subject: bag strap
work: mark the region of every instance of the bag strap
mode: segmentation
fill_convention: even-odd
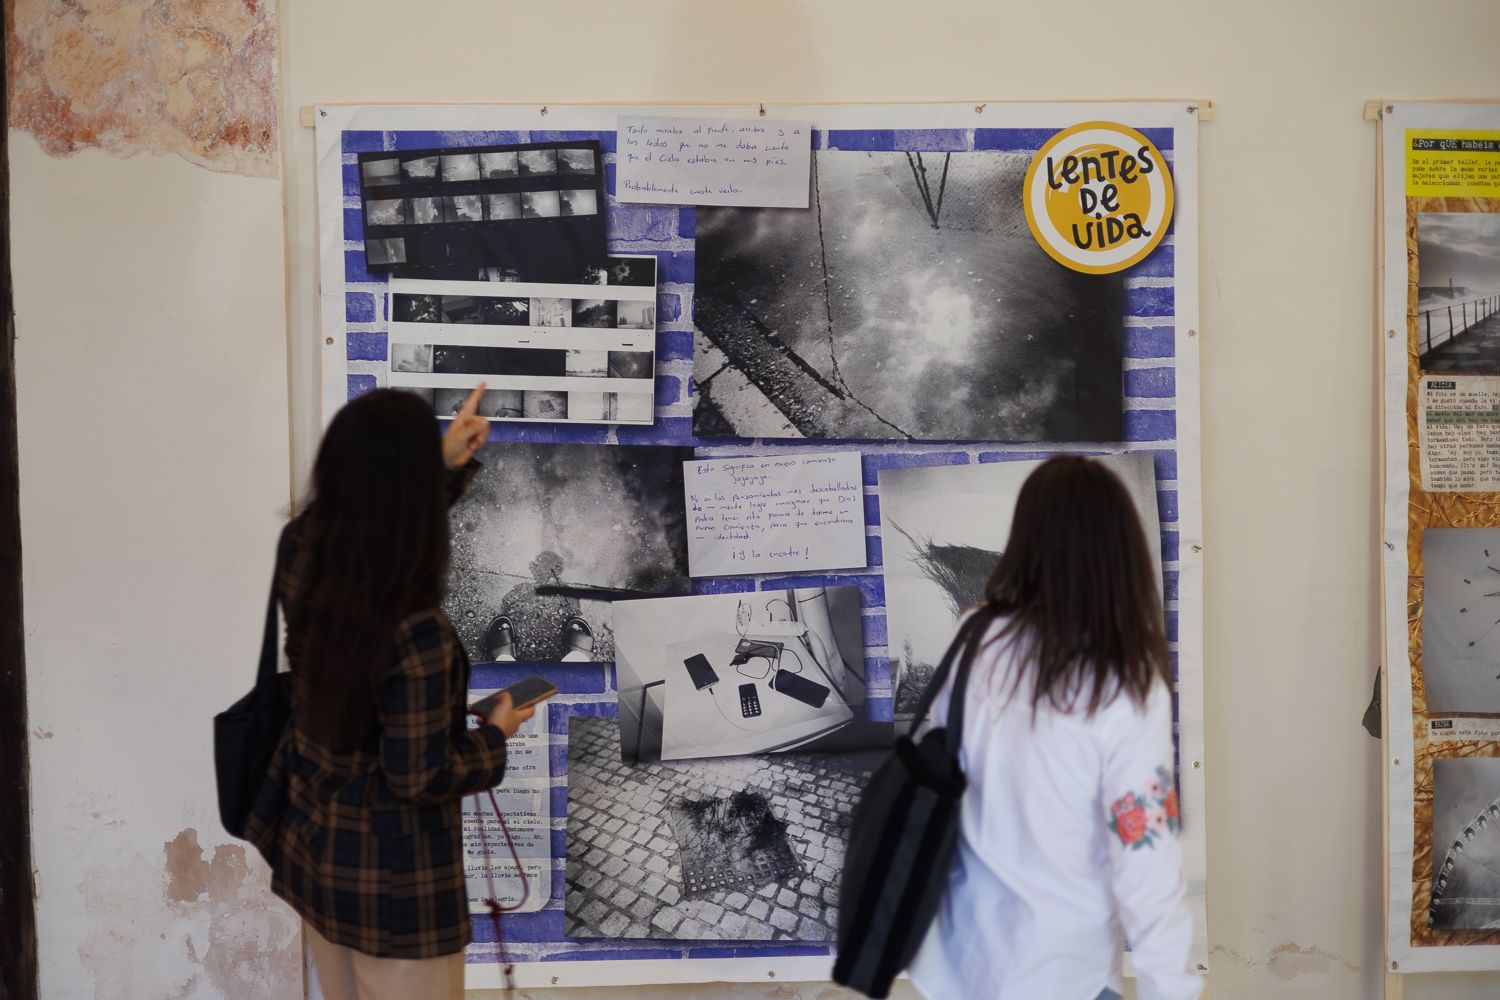
[[[974,652],[980,639],[995,615],[987,603],[965,618],[946,651],[927,688],[919,700],[914,713],[914,726],[919,726],[926,720],[934,700],[945,684],[955,659],[963,652],[964,656],[950,701],[947,725],[950,731],[949,738],[950,750],[956,749],[957,743],[954,737],[961,729],[963,717],[963,694]]]
[[[967,637],[962,630],[955,640],[956,647],[962,639],[963,647],[959,661],[959,668],[950,697],[946,730],[946,742],[949,753],[956,756],[961,746],[966,697],[968,679],[980,645],[996,616],[993,607],[987,603],[982,605],[969,616]]]
[[[268,685],[274,682],[278,666],[277,648],[279,635],[278,630],[278,580],[274,571],[268,599],[260,658],[258,669],[256,687]]]

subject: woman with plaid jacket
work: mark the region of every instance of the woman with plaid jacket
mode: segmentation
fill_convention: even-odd
[[[302,916],[325,998],[332,1000],[448,1000],[463,997],[463,948],[471,940],[461,838],[461,798],[499,784],[506,766],[506,741],[535,709],[515,710],[505,695],[483,726],[466,728],[469,663],[442,609],[449,554],[447,510],[479,468],[472,457],[487,436],[487,420],[475,413],[484,385],[477,387],[441,438],[430,407],[414,394],[380,389],[345,405],[325,433],[314,469],[312,499],[284,530],[278,550],[277,576],[286,623],[286,651],[292,675],[292,713],[247,833],[272,866],[272,888]]]

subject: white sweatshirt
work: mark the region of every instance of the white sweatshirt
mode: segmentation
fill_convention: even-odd
[[[1191,1000],[1200,996],[1202,979],[1189,969],[1193,924],[1183,896],[1178,806],[1173,777],[1171,693],[1158,681],[1144,707],[1121,695],[1093,715],[1059,712],[1042,704],[1032,722],[1031,685],[1025,682],[1007,698],[1014,657],[997,642],[978,653],[969,681],[961,761],[968,783],[961,810],[960,841],[944,904],[909,973],[928,1000],[1093,1000],[1106,988],[1122,990],[1122,939],[1129,939],[1140,1000]],[[941,726],[949,701],[947,689],[939,695],[930,718]]]

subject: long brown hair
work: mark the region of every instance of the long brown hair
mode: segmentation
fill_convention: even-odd
[[[1079,456],[1059,456],[1047,460],[1030,475],[1020,491],[1005,551],[986,586],[984,612],[1008,618],[999,638],[1017,645],[1016,687],[1028,675],[1034,677],[1033,711],[1044,702],[1061,711],[1073,712],[1082,706],[1090,715],[1122,692],[1143,704],[1156,678],[1172,684],[1159,587],[1143,528],[1132,499],[1118,477],[1101,463]]]
[[[300,667],[307,681],[305,723],[318,741],[337,749],[350,749],[366,742],[377,719],[378,690],[398,622],[413,613],[441,604],[450,554],[443,463],[438,425],[429,406],[414,394],[390,389],[372,391],[342,407],[326,430],[314,466],[312,495],[304,510],[307,576],[288,618],[304,623]]]

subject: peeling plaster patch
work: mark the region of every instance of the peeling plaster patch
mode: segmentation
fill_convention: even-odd
[[[1287,943],[1270,949],[1264,962],[1258,962],[1229,947],[1218,945],[1211,947],[1211,953],[1222,954],[1245,969],[1263,968],[1279,978],[1289,980],[1308,973],[1328,973],[1333,963],[1338,963],[1351,972],[1359,972],[1359,967],[1341,956],[1321,947],[1303,947],[1294,943]]]
[[[80,963],[95,976],[97,1000],[127,1000],[147,996],[189,1000],[201,997],[279,997],[301,995],[300,925],[292,911],[269,894],[264,866],[250,863],[242,846],[218,844],[207,857],[194,829],[186,829],[164,845],[162,867],[155,866],[138,854],[130,863],[95,866],[82,880],[80,890],[90,915],[90,932],[79,948]]]
[[[8,30],[9,125],[34,136],[49,156],[64,156],[94,146],[121,157],[143,152],[178,155],[212,170],[264,177],[277,176],[277,147],[275,73],[276,16],[272,0],[16,0],[7,4]]]

